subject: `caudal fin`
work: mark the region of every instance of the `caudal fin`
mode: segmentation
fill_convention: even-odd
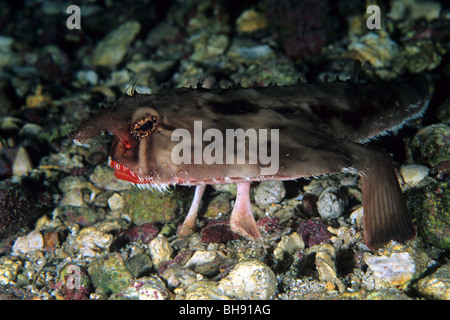
[[[408,212],[390,157],[383,154],[372,153],[370,159],[366,160],[364,174],[362,177],[363,201],[364,214],[363,218],[365,242],[368,247],[372,249],[377,249],[391,240],[402,242],[412,239],[415,235],[415,229],[410,215]]]

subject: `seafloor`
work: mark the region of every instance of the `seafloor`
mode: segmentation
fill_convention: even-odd
[[[383,1],[244,0],[112,1],[81,0],[72,8],[64,1],[23,1],[0,1],[0,299],[272,299],[283,300],[306,299],[408,299],[448,300],[450,296],[449,228],[450,108],[450,6],[444,1],[387,0]],[[175,232],[186,214],[194,189],[177,187],[167,194],[141,190],[115,178],[107,162],[112,135],[102,135],[81,146],[73,144],[68,135],[90,113],[111,105],[118,97],[132,92],[155,93],[163,87],[214,87],[283,85],[304,82],[347,80],[351,76],[355,59],[363,62],[358,81],[377,81],[421,73],[428,80],[431,94],[427,112],[398,130],[368,143],[392,154],[399,180],[418,235],[407,243],[390,243],[376,251],[367,248],[363,237],[360,182],[357,175],[332,174],[314,179],[283,182],[266,181],[252,186],[252,205],[264,242],[257,244],[231,233],[228,220],[237,189],[232,184],[208,188],[202,203],[197,232],[183,240]],[[379,17],[376,11],[365,12],[372,3],[380,8]]]

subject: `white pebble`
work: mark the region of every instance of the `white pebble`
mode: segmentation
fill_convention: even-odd
[[[93,257],[97,255],[102,253],[108,249],[111,244],[113,240],[113,236],[110,234],[101,232],[97,230],[93,227],[89,227],[81,230],[75,241],[76,246],[83,257]]]
[[[151,241],[148,246],[149,246],[150,255],[153,263],[155,267],[155,269],[158,269],[161,265],[163,263],[170,260],[173,251],[171,246],[167,239],[163,236],[159,235]]]
[[[15,176],[20,177],[28,174],[33,168],[33,166],[30,158],[25,148],[21,146],[18,150],[16,156],[12,165],[12,170],[13,176]]]
[[[40,232],[36,230],[34,230],[27,235],[22,237],[17,238],[12,249],[13,253],[13,254],[17,255],[19,254],[23,254],[37,250],[43,249],[43,238]]]
[[[407,184],[414,185],[421,181],[422,180],[427,176],[429,172],[429,168],[425,166],[419,165],[402,165],[400,169],[403,178],[405,183]]]
[[[322,219],[336,219],[340,217],[344,211],[346,204],[346,200],[343,195],[338,188],[330,187],[323,191],[319,198],[317,202],[317,208],[318,212]]]
[[[406,252],[402,253],[394,253],[390,256],[374,256],[367,253],[363,256],[365,261],[369,267],[373,272],[375,277],[385,281],[395,286],[400,285],[408,281],[412,278],[415,271],[415,264],[412,258],[409,253]]]

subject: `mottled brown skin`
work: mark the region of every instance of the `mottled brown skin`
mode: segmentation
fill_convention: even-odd
[[[157,94],[147,95],[137,94],[120,98],[113,107],[89,118],[71,136],[77,142],[94,137],[105,130],[116,135],[111,152],[112,166],[118,163],[140,177],[142,181],[125,174],[116,166],[116,176],[123,179],[160,188],[170,185],[194,185],[238,183],[238,195],[231,219],[232,229],[245,237],[258,240],[260,235],[249,207],[249,186],[251,181],[274,180],[288,180],[342,171],[347,171],[361,175],[363,190],[364,228],[366,245],[376,249],[390,240],[405,241],[415,236],[415,230],[406,208],[390,157],[382,152],[368,148],[360,143],[399,127],[406,121],[420,115],[426,109],[428,90],[424,78],[416,77],[406,80],[381,83],[360,84],[338,81],[332,83],[300,84],[289,86],[261,88],[239,88],[225,90],[185,89],[164,90]],[[175,129],[185,128],[193,135],[193,123],[202,120],[203,131],[214,127],[225,134],[225,129],[279,129],[279,169],[276,174],[268,176],[260,175],[260,164],[185,164],[175,165],[171,160],[171,151],[178,141],[171,141],[171,134]],[[181,234],[188,235],[195,226],[196,209],[191,210]],[[198,189],[199,199],[204,190]],[[203,142],[203,149],[210,142]],[[199,200],[192,205],[198,207]]]

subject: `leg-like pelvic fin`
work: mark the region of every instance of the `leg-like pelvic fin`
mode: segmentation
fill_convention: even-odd
[[[178,237],[187,237],[191,235],[195,232],[196,226],[197,215],[202,197],[206,187],[206,185],[197,185],[195,191],[194,197],[191,206],[187,215],[183,223],[178,232]]]
[[[236,233],[248,239],[257,241],[261,239],[261,236],[251,210],[250,199],[250,182],[242,182],[237,184],[237,192],[236,201],[231,215],[230,222],[231,230]]]

